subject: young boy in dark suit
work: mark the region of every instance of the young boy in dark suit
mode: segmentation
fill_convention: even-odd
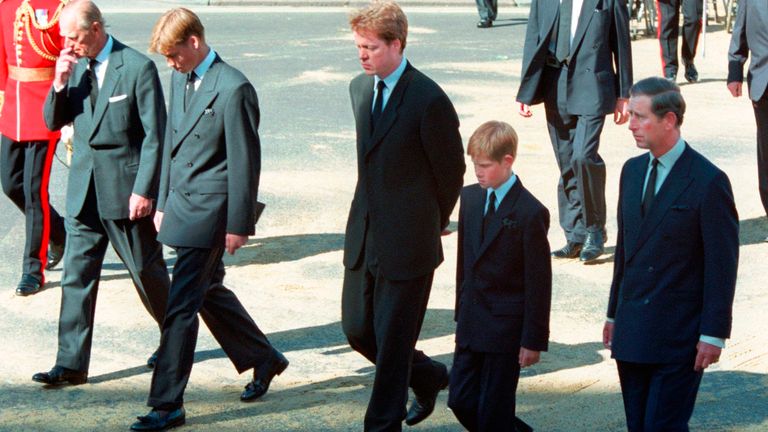
[[[457,322],[455,355],[451,371],[448,404],[461,424],[470,431],[528,431],[533,429],[515,416],[515,395],[521,368],[535,364],[548,346],[551,287],[551,270],[550,251],[547,235],[549,224],[549,211],[525,188],[511,169],[516,157],[518,138],[513,128],[504,122],[489,121],[480,126],[470,138],[467,151],[473,161],[478,183],[463,188],[461,193],[458,238],[457,292],[455,318]]]

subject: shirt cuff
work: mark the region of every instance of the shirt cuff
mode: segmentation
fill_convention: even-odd
[[[725,339],[705,335],[701,335],[699,340],[702,342],[710,344],[718,347],[722,349],[725,348]]]
[[[614,323],[615,321],[615,319],[614,318],[606,317],[606,322],[609,323]]]
[[[63,89],[64,91],[65,86],[59,87],[58,88],[55,84],[52,86],[55,92],[56,93],[60,93]]]

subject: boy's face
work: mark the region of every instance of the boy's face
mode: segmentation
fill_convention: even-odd
[[[490,158],[486,155],[482,154],[471,157],[478,182],[483,189],[490,188],[496,189],[509,179],[514,158],[512,155],[505,155],[500,162]]]

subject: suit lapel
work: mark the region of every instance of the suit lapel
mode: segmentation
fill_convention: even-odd
[[[358,101],[356,108],[355,106],[357,120],[360,125],[360,129],[358,132],[358,158],[362,161],[369,146],[371,132],[371,114],[373,99],[373,87],[374,77],[368,77],[363,81],[365,86],[362,92],[362,97]]]
[[[473,193],[467,203],[468,207],[467,212],[467,237],[470,238],[473,253],[476,261],[481,245],[481,239],[482,235],[484,202],[485,202],[487,191],[478,185],[476,189],[472,189]]]
[[[640,226],[637,241],[634,246],[627,255],[626,259],[629,260],[649,238],[681,193],[687,189],[693,179],[689,176],[692,159],[692,153],[686,142],[686,147],[683,153],[675,164],[662,185],[648,213],[643,220]]]
[[[408,84],[412,78],[415,69],[408,63],[403,73],[390,96],[382,113],[382,116],[375,128],[372,135],[365,154],[367,156],[374,148],[380,144],[387,132],[391,129],[397,118],[397,114],[399,107],[402,102]]]
[[[547,36],[552,34],[554,27],[558,21],[559,14],[560,0],[550,0],[540,3],[540,7],[545,8],[538,13],[546,20],[541,27],[541,30],[546,30],[546,33],[542,34],[540,32],[540,39],[542,44],[551,42]]]
[[[585,34],[591,20],[594,14],[593,11],[600,0],[583,0],[578,22],[571,45],[569,57],[572,57],[577,50],[579,45]]]
[[[626,250],[631,251],[637,242],[640,227],[643,221],[641,213],[643,187],[648,163],[648,155],[644,156],[633,161],[633,163],[627,167],[628,171],[626,175],[627,186],[623,192],[622,203],[622,210],[623,226],[629,228],[624,230]]]
[[[94,133],[98,130],[98,126],[103,118],[109,103],[109,99],[113,94],[115,88],[120,80],[121,74],[121,70],[123,66],[123,59],[122,44],[113,38],[113,47],[108,59],[107,68],[105,72],[104,81],[99,91],[97,99],[93,111],[92,123],[93,125],[91,139]]]
[[[216,90],[220,72],[222,60],[217,55],[209,70],[205,73],[189,104],[187,111],[183,112],[183,99],[185,91],[186,80],[181,79],[177,80],[180,84],[176,89],[177,99],[176,109],[183,113],[177,135],[178,137],[174,143],[173,150],[181,143],[191,131],[210,105],[215,99],[218,94]]]
[[[515,183],[505,196],[499,205],[496,212],[491,218],[489,222],[487,231],[484,236],[475,259],[479,259],[502,230],[505,219],[509,219],[513,212],[515,204],[520,196],[522,189],[522,185],[519,177]],[[481,229],[482,231],[482,214],[481,216]],[[480,207],[482,212],[483,206]]]

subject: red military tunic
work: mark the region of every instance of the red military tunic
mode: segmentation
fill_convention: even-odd
[[[4,91],[2,106],[0,113],[0,133],[17,142],[24,141],[50,140],[59,137],[59,132],[48,131],[43,119],[42,108],[53,81],[55,64],[63,43],[59,30],[58,19],[61,9],[68,0],[0,0],[0,81],[0,92]]]

